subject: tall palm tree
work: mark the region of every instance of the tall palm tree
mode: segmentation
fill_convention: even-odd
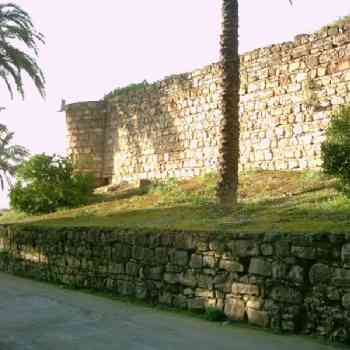
[[[11,179],[15,174],[16,169],[19,163],[21,163],[28,154],[28,151],[24,147],[17,145],[11,145],[14,133],[8,131],[5,125],[0,124],[0,186],[3,191],[6,182],[9,185],[11,185]]]
[[[236,203],[237,199],[238,175],[239,151],[239,100],[240,78],[240,60],[238,50],[238,0],[222,0],[222,23],[221,46],[221,55],[223,71],[222,74],[222,87],[221,103],[223,115],[220,128],[219,165],[219,178],[217,188],[217,195],[219,202],[223,207],[230,208]]]
[[[239,40],[238,29],[239,25],[238,4],[238,0],[222,0],[222,23],[221,46],[221,57],[223,70],[221,84],[222,91],[221,102],[223,116],[221,121],[219,155],[219,178],[217,188],[217,195],[220,205],[230,210],[237,203],[238,177],[239,153],[239,100],[240,78],[240,60],[238,48]],[[289,0],[292,6],[293,1]]]
[[[8,3],[4,4],[0,4],[0,76],[4,82],[12,98],[13,98],[13,87],[14,85],[20,95],[24,98],[23,81],[22,75],[24,71],[34,83],[40,94],[44,97],[45,93],[45,81],[43,73],[36,61],[38,53],[38,43],[44,43],[44,38],[42,34],[37,32],[28,13],[13,3]],[[18,44],[21,47],[25,47],[28,53],[18,48]]]

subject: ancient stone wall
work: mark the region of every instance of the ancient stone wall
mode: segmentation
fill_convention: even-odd
[[[241,169],[280,169],[284,170],[313,169],[321,166],[320,149],[332,110],[350,101],[350,23],[345,22],[337,26],[327,27],[317,33],[297,36],[294,41],[255,50],[241,56],[241,90],[240,111],[241,133]],[[222,117],[219,103],[221,64],[214,64],[194,72],[171,77],[146,87],[143,91],[136,91],[105,100],[108,111],[105,126],[104,160],[103,171],[105,177],[113,178],[115,182],[145,178],[188,177],[217,169],[217,162],[220,121]],[[85,124],[80,122],[80,111],[67,106],[69,118],[83,136],[86,131]],[[79,154],[81,149],[87,150],[84,138],[79,138],[77,142],[69,145],[73,153]],[[86,105],[80,104],[82,110],[87,110]],[[95,114],[96,119],[105,117]]]
[[[279,331],[327,336],[333,340],[350,341],[350,235],[335,235],[264,235],[176,232],[116,229],[80,228],[57,228],[21,227],[1,227],[0,236],[0,270],[48,281],[61,283],[73,287],[95,289],[140,299],[153,304],[163,304],[179,308],[201,310],[212,307],[223,311],[229,319],[242,321]]]

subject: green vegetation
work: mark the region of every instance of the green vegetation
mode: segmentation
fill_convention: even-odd
[[[28,154],[28,151],[24,147],[17,145],[12,144],[14,133],[9,131],[5,125],[0,124],[0,186],[3,191],[6,182],[9,186],[11,183],[11,179],[15,174],[18,164],[23,161]]]
[[[327,139],[322,145],[322,154],[323,164],[322,166],[326,174],[334,176],[340,179],[343,190],[349,193],[350,185],[350,106],[342,107],[332,115],[331,122],[327,130]]]
[[[30,216],[12,211],[6,213],[0,217],[0,223],[23,223],[47,226],[87,226],[167,229],[253,233],[309,233],[330,232],[334,233],[349,232],[350,226],[350,199],[338,190],[338,180],[318,173],[308,172],[261,171],[241,174],[239,190],[239,205],[235,211],[228,213],[216,204],[215,193],[216,176],[211,175],[180,181],[170,180],[164,184],[153,185],[149,190],[132,188],[112,194],[99,195],[94,203],[76,209],[64,210],[47,215],[37,216]]]
[[[69,159],[54,155],[50,156],[43,154],[32,156],[29,160],[24,162],[17,168],[16,173],[17,182],[10,192],[10,201],[11,207],[29,214],[45,213],[49,213],[61,208],[70,208],[79,206],[87,203],[93,191],[94,185],[93,177],[89,174],[82,174],[75,171],[73,164]]]
[[[208,307],[205,311],[205,319],[212,322],[218,322],[223,321],[227,319],[226,316],[222,310],[212,307]]]
[[[24,98],[23,79],[23,72],[28,75],[41,95],[45,96],[45,81],[43,73],[35,59],[38,54],[38,43],[44,43],[44,37],[41,33],[37,32],[28,13],[22,9],[17,5],[10,3],[0,4],[0,76],[4,82],[12,98],[13,98],[13,84],[19,93]],[[28,54],[25,50],[35,55]]]
[[[339,17],[338,19],[324,27],[321,29],[325,29],[331,27],[341,26],[349,22],[350,22],[350,15],[345,15],[347,16]]]
[[[134,83],[121,88],[117,88],[112,91],[103,97],[105,99],[114,98],[112,97],[127,95],[128,93],[135,92],[143,91],[145,88],[146,87],[150,85],[146,80],[145,80],[140,83]]]

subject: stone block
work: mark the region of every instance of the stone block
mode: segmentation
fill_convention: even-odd
[[[288,275],[288,279],[296,284],[303,284],[304,282],[304,269],[300,266],[293,266],[290,271]]]
[[[252,258],[250,262],[249,273],[252,274],[268,277],[270,277],[272,274],[272,265],[270,262],[260,258]]]
[[[190,267],[196,269],[201,269],[203,266],[203,257],[202,255],[192,254],[191,256],[190,263]]]
[[[292,246],[292,254],[297,257],[299,258],[308,259],[315,259],[316,254],[316,250],[314,247],[304,246]]]
[[[245,305],[244,301],[240,299],[232,298],[228,297],[225,302],[224,312],[227,317],[232,320],[241,321],[245,319],[246,310],[245,309]]]
[[[342,304],[345,309],[350,310],[350,293],[348,293],[344,295],[342,299]]]
[[[179,283],[187,287],[196,287],[198,283],[197,281],[196,274],[192,271],[186,271],[186,272],[181,274],[179,278]]]
[[[241,264],[239,262],[225,259],[223,259],[220,261],[219,268],[229,272],[244,272],[244,266]]]
[[[180,278],[178,274],[174,273],[165,273],[164,276],[164,281],[170,284],[175,284],[179,282]]]
[[[270,244],[262,244],[260,247],[260,249],[263,255],[266,256],[271,256],[273,253],[273,246]]]
[[[288,268],[286,264],[278,262],[279,263],[273,263],[272,268],[272,275],[273,279],[277,280],[281,280],[286,279],[287,273]]]
[[[237,295],[243,295],[258,296],[259,294],[259,287],[255,285],[249,284],[237,283],[233,283],[232,286],[232,294]]]
[[[269,325],[269,317],[267,312],[265,311],[260,311],[255,309],[247,308],[247,312],[248,320],[249,323],[255,325],[265,328],[267,328]]]
[[[336,269],[332,275],[332,283],[335,285],[333,286],[344,287],[350,287],[350,270],[344,269],[338,269],[340,268]]]
[[[126,274],[133,276],[136,276],[138,273],[138,266],[137,264],[132,262],[128,262],[126,265]]]
[[[174,263],[177,265],[182,266],[186,266],[188,263],[188,252],[186,251],[176,251],[174,257]]]
[[[270,297],[274,300],[280,302],[291,304],[299,304],[303,301],[303,297],[300,291],[296,289],[290,287],[284,286],[277,286],[272,289]]]
[[[346,243],[348,244],[343,245],[341,253],[341,257],[344,264],[350,265],[350,243]]]
[[[321,284],[326,284],[330,281],[332,272],[332,269],[328,266],[324,264],[320,263],[317,263],[312,266],[309,272],[309,279],[312,285]]]
[[[188,299],[188,308],[191,310],[204,310],[205,308],[205,299],[203,298],[195,298],[191,299]]]
[[[228,244],[231,250],[233,257],[242,257],[257,256],[259,253],[259,248],[258,243],[254,240],[236,240],[238,241],[233,241]]]

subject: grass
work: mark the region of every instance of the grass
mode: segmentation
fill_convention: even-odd
[[[350,232],[350,199],[339,191],[336,180],[316,172],[259,171],[240,175],[239,204],[235,210],[228,214],[221,210],[215,203],[215,191],[216,175],[209,175],[181,181],[171,179],[164,183],[152,186],[148,189],[131,189],[113,194],[100,195],[89,205],[80,208],[60,211],[52,214],[39,216],[29,216],[11,211],[4,213],[0,218],[0,223],[25,223],[60,226],[140,227],[208,231],[255,233],[318,233],[322,232],[333,233]]]

